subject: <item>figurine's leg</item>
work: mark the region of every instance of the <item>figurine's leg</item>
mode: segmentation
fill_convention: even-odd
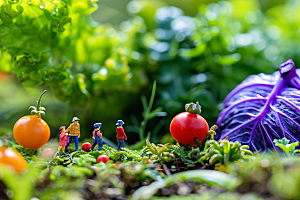
[[[67,144],[65,148],[65,151],[68,151],[68,147],[72,140],[73,140],[73,136],[69,136],[68,139],[69,137],[69,142]]]
[[[93,150],[97,143],[96,139],[94,139],[93,144],[91,148],[91,150]]]
[[[121,148],[124,148],[125,146],[124,139],[122,139],[121,142]]]
[[[74,140],[75,142],[75,149],[78,150],[78,136],[75,136]]]
[[[65,146],[62,146],[62,150],[64,154],[65,152]]]
[[[119,151],[121,147],[121,143],[119,139],[117,139],[118,145],[118,149],[117,150]]]
[[[57,154],[59,154],[61,148],[60,144],[58,148]]]
[[[101,150],[103,146],[103,140],[101,138],[98,142],[99,147],[98,148],[97,150],[100,151],[101,151]]]

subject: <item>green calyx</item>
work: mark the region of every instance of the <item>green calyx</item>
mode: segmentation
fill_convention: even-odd
[[[197,103],[190,103],[185,105],[185,110],[190,113],[195,114],[201,114],[201,105],[200,107],[199,102],[195,102]]]
[[[31,115],[36,115],[40,117],[44,117],[45,115],[46,109],[43,107],[41,107],[41,98],[47,91],[48,90],[44,90],[44,91],[40,96],[37,102],[36,108],[35,106],[30,106],[29,109],[31,113]]]

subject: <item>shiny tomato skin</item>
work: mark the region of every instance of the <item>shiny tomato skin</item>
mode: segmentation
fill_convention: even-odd
[[[185,145],[195,146],[197,145],[195,141],[193,140],[196,138],[201,142],[206,136],[209,130],[208,124],[204,118],[198,114],[193,114],[188,112],[184,112],[175,116],[171,122],[170,127],[170,131],[175,140],[179,143],[181,143]]]
[[[86,142],[82,144],[82,150],[86,152],[90,152],[90,150],[92,146],[92,144],[88,142]]]
[[[21,154],[14,150],[5,148],[4,147],[0,147],[0,163],[3,164],[8,165],[14,168],[15,171],[19,173],[27,168],[27,165],[25,160],[22,156]]]
[[[32,149],[36,149],[40,148],[45,145],[48,141],[50,137],[50,129],[48,125],[44,120],[39,117],[35,115],[30,115],[20,118],[15,124],[13,130],[14,137],[17,142],[21,145],[26,148]]]
[[[105,163],[106,163],[110,160],[108,156],[104,155],[99,155],[99,157],[97,159],[97,163],[100,163],[101,161]]]

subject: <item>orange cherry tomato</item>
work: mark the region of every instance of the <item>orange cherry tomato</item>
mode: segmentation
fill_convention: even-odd
[[[36,115],[29,115],[21,118],[15,123],[13,130],[14,137],[17,142],[21,145],[26,148],[32,149],[36,149],[40,148],[45,145],[48,141],[50,137],[50,129],[48,125],[43,119]]]
[[[26,161],[25,160],[20,153],[11,149],[3,148],[5,147],[0,147],[0,163],[3,164],[8,165],[14,168],[16,172],[20,173],[21,171],[26,169],[27,167]]]

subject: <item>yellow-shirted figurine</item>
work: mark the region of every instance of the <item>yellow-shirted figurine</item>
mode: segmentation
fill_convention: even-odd
[[[69,141],[66,146],[65,149],[66,152],[68,149],[68,147],[72,140],[74,139],[75,143],[75,149],[78,150],[78,138],[80,138],[80,126],[79,121],[80,119],[76,117],[75,116],[72,120],[72,124],[70,124],[70,126],[66,129],[66,133],[69,132],[70,132],[69,137]]]

